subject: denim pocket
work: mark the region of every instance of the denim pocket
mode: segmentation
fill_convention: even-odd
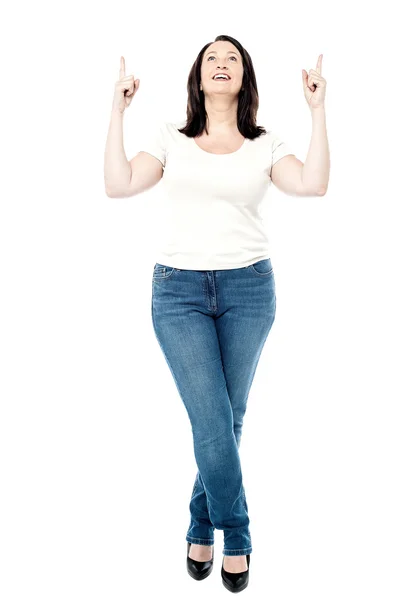
[[[157,263],[156,263],[154,267],[153,274],[153,279],[165,279],[170,277],[175,270],[175,268]]]
[[[250,271],[258,276],[265,277],[270,276],[273,272],[273,267],[271,263],[271,259],[267,258],[259,261],[249,266]]]

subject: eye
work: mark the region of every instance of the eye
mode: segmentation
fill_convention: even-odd
[[[237,61],[237,57],[233,56],[229,57],[232,58],[236,59],[234,60]],[[209,60],[209,58],[215,58],[215,57],[211,55],[211,56],[208,57],[208,62]]]

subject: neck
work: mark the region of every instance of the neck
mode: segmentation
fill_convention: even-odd
[[[205,100],[205,108],[207,115],[207,127],[209,134],[222,135],[224,134],[238,131],[237,124],[237,112],[238,100],[236,99],[232,101],[226,98],[221,98],[220,96],[215,99],[206,97]]]

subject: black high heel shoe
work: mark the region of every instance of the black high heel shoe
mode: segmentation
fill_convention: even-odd
[[[248,568],[246,571],[238,573],[232,573],[225,571],[222,561],[222,566],[221,571],[222,581],[225,588],[232,592],[239,592],[246,588],[248,584],[249,580],[249,574],[250,554],[246,555]]]
[[[193,559],[188,556],[189,554],[191,543],[187,541],[187,570],[191,577],[197,580],[201,580],[206,578],[211,573],[213,568],[214,552],[214,546],[212,549],[212,558],[207,561],[198,561]]]

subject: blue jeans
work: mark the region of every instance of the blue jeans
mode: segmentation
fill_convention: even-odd
[[[191,422],[195,460],[198,468],[189,505],[191,520],[185,541],[209,546],[214,543],[214,529],[224,530],[224,555],[246,555],[252,552],[248,511],[239,456],[239,449],[248,396],[262,349],[275,318],[276,303],[274,275],[271,260],[267,258],[241,268],[208,271],[179,269],[157,263],[154,268],[152,282],[152,320],[155,333]]]

